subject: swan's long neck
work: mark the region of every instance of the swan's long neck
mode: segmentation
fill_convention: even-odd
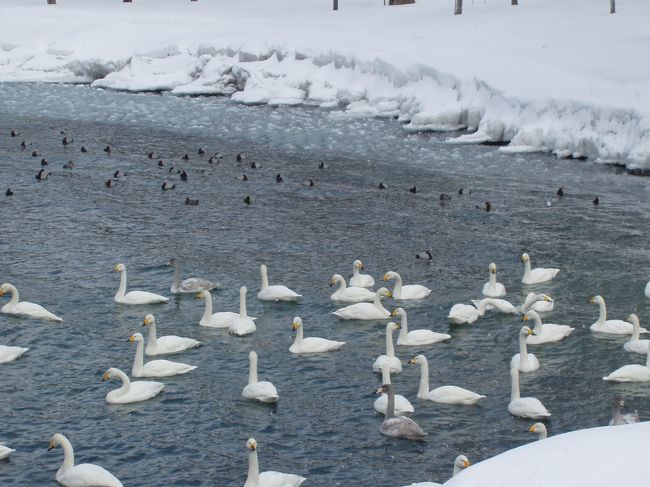
[[[638,318],[634,318],[632,319],[633,325],[633,331],[631,340],[639,340],[640,336],[640,324]]]
[[[135,376],[139,375],[142,371],[144,364],[144,360],[143,341],[139,339],[136,343],[136,350],[135,357],[132,370],[132,375]]]
[[[418,393],[418,397],[422,397],[427,395],[429,391],[430,386],[429,385],[429,372],[428,363],[425,358],[421,363],[421,368],[420,383]]]
[[[256,450],[250,450],[248,456],[249,463],[248,468],[248,475],[244,487],[258,487],[259,479],[259,468],[257,452]]]
[[[492,292],[496,291],[496,282],[497,284],[496,277],[496,272],[490,272],[489,279],[489,287],[488,287],[491,293]]]
[[[156,325],[154,320],[149,326],[148,339],[151,344],[155,345],[157,340]]]
[[[511,374],[511,402],[520,399],[520,395],[519,378],[517,373],[513,373],[515,374]]]
[[[613,425],[620,425],[624,424],[620,409],[620,407],[617,402],[612,408],[612,415]]]
[[[337,279],[337,281],[340,285],[337,291],[344,291],[347,287],[347,285],[344,279]]]
[[[395,357],[394,347],[393,342],[393,329],[391,328],[387,328],[386,333],[386,355],[389,357]]]
[[[649,344],[649,348],[648,346],[649,351],[647,353],[646,367],[649,367],[650,369],[650,341]]]
[[[213,307],[212,304],[212,298],[210,293],[206,292],[204,295],[205,302],[205,306],[203,315],[202,320],[208,320],[211,318],[212,314]]]
[[[534,328],[534,332],[539,335],[542,331],[543,325],[541,319],[536,313],[533,318],[535,324]],[[524,339],[524,343],[525,345],[525,341]]]
[[[598,323],[602,325],[606,321],[607,317],[606,306],[605,302],[601,299],[599,302],[599,314]]]
[[[118,370],[114,372],[114,375],[122,381],[122,386],[116,391],[121,395],[125,394],[129,391],[130,387],[130,381],[127,375],[123,372]]]
[[[479,301],[479,305],[477,307],[477,312],[479,316],[484,316],[488,302],[488,300],[484,299]]]
[[[244,292],[242,289],[240,292],[240,318],[247,317],[246,295],[246,294],[245,290]]]
[[[392,387],[387,394],[388,395],[387,402],[386,413],[385,418],[390,418],[395,417],[395,396]]]
[[[390,367],[386,364],[381,368],[382,376],[382,384],[391,384]]]
[[[122,270],[120,274],[120,284],[118,289],[117,294],[118,297],[122,297],[125,295],[127,286],[127,275],[126,270]]]
[[[64,454],[64,460],[62,465],[58,471],[62,473],[74,467],[74,453],[73,448],[71,444],[66,437],[59,437],[58,440],[59,445],[62,447]]]
[[[380,311],[387,313],[387,311],[384,307],[381,301],[381,296],[378,294],[380,293],[376,293],[374,298],[373,303]]]
[[[181,284],[180,271],[180,266],[178,262],[174,260],[174,286],[176,289],[180,288]]]
[[[261,289],[266,289],[269,285],[267,271],[266,267],[262,267],[261,270]]]
[[[407,317],[406,312],[404,312],[400,314],[401,321],[400,322],[400,329],[399,338],[404,340],[406,339],[408,334],[408,330]]]
[[[529,276],[531,271],[531,264],[529,259],[525,261],[524,262],[525,269],[524,274],[524,278]]]
[[[462,467],[455,463],[454,466],[453,471],[453,475],[451,476],[455,476],[462,471],[463,471],[464,467]]]
[[[360,271],[358,267],[357,269],[357,266],[353,266],[353,277],[358,277],[360,275]]]
[[[521,334],[520,333],[519,339],[520,361],[520,365],[528,364],[528,358],[526,340],[527,337]]]
[[[251,355],[249,362],[250,362],[249,371],[249,384],[254,384],[258,382],[257,369],[257,356],[253,355],[252,357]]]
[[[294,343],[297,344],[301,344],[303,341],[303,329],[302,325],[298,327],[296,331],[296,335]]]
[[[19,301],[19,293],[16,287],[10,284],[9,288],[11,293],[11,298],[8,304],[12,305],[16,305]]]
[[[397,275],[395,278],[395,282],[393,290],[393,296],[398,299],[401,298],[402,287],[402,283],[401,276]]]

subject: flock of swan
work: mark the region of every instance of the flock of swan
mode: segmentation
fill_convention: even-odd
[[[407,398],[395,393],[390,375],[402,372],[402,360],[395,355],[393,333],[399,329],[397,345],[421,347],[451,339],[451,335],[426,329],[408,330],[407,312],[400,306],[389,312],[382,304],[382,298],[392,298],[401,302],[426,298],[432,290],[420,284],[403,285],[400,274],[392,271],[383,274],[382,282],[393,282],[392,291],[385,287],[372,291],[375,281],[373,277],[362,273],[364,266],[360,260],[355,260],[349,286],[339,273],[332,276],[329,286],[337,286],[330,299],[347,305],[333,311],[334,315],[345,320],[388,320],[399,317],[399,323],[390,320],[386,325],[386,351],[373,362],[372,371],[382,374],[382,385],[377,391],[379,395],[374,404],[375,411],[385,415],[379,431],[386,436],[417,440],[425,438],[427,434],[409,415],[415,410]],[[489,279],[483,287],[484,298],[468,304],[454,304],[448,315],[449,323],[458,325],[474,323],[490,310],[522,316],[522,320],[534,322],[534,327],[522,326],[518,333],[519,352],[510,361],[511,399],[506,409],[513,416],[532,419],[543,419],[552,415],[536,397],[521,397],[518,375],[540,369],[541,363],[527,347],[557,342],[569,336],[574,329],[569,326],[543,322],[540,315],[555,308],[553,299],[545,294],[529,293],[524,303],[518,307],[502,298],[506,295],[505,286],[497,281],[497,267],[493,262],[489,267]],[[160,378],[191,373],[197,366],[164,359],[145,361],[145,357],[176,354],[202,345],[198,340],[174,335],[158,336],[155,315],[148,313],[141,324],[149,328],[147,343],[141,333],[135,333],[127,339],[136,345],[131,374],[133,378]],[[197,278],[182,279],[178,262],[173,258],[168,264],[174,267],[174,279],[170,290],[171,294],[191,294],[206,304],[198,326],[227,329],[232,336],[244,336],[256,332],[255,318],[247,315],[247,287],[241,286],[239,312],[227,311],[213,312],[211,289],[219,287],[219,283]],[[627,321],[607,319],[605,300],[599,295],[590,300],[599,306],[599,318],[590,327],[593,332],[632,336],[623,346],[627,352],[647,355],[646,365],[633,364],[623,366],[602,379],[617,382],[650,381],[650,341],[639,337],[648,330],[641,327],[637,315],[631,314]],[[108,471],[94,464],[75,464],[72,444],[64,435],[57,433],[52,436],[49,449],[61,446],[65,460],[56,474],[56,480],[65,487],[122,486],[121,482]],[[406,363],[420,366],[420,383],[416,397],[437,403],[464,405],[475,404],[487,396],[454,385],[446,385],[430,389],[428,361],[425,355],[419,353]],[[118,380],[122,385],[106,394],[106,403],[123,404],[145,401],[164,391],[164,383],[151,380],[132,380],[119,368],[109,367],[101,381]],[[259,472],[256,439],[250,438],[246,445],[248,452],[248,475],[244,487],[292,487],[301,485],[306,479],[301,476],[273,471]],[[10,301],[0,308],[2,314],[61,322],[61,318],[37,304],[21,301],[17,288],[8,282],[0,285],[0,296],[11,294]],[[304,337],[304,324],[299,316],[291,321],[296,338],[288,350],[296,355],[337,351],[347,343],[318,337]],[[278,390],[271,382],[258,380],[257,353],[250,350],[248,382],[241,392],[244,398],[265,403],[275,403],[279,400]],[[121,276],[114,302],[127,305],[149,305],[169,302],[169,297],[140,290],[127,291],[127,273],[125,264],[117,264],[114,270]],[[302,296],[285,285],[269,285],[267,266],[260,265],[261,287],[257,295],[258,300],[276,302],[298,300]],[[520,258],[524,264],[523,284],[543,284],[555,278],[560,269],[531,268],[530,256],[524,253]],[[28,348],[0,345],[0,363],[13,362],[25,354]],[[612,425],[638,421],[638,416],[620,413],[624,402],[617,397],[612,408]],[[454,462],[454,475],[470,465],[469,460],[461,454]],[[548,435],[544,423],[534,423],[529,430],[543,439]],[[14,450],[0,443],[0,459],[8,457]],[[432,482],[419,482],[409,487],[430,487],[440,485]],[[644,292],[650,299],[650,282]]]

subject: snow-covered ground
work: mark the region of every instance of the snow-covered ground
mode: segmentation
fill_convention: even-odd
[[[451,134],[455,143],[511,140],[504,152],[553,151],[560,157],[585,156],[604,162],[622,162],[633,168],[650,168],[650,37],[647,25],[650,13],[648,0],[618,0],[618,13],[610,16],[608,0],[522,0],[516,8],[506,0],[465,0],[463,16],[452,16],[453,0],[420,0],[414,5],[387,7],[379,0],[340,0],[340,11],[331,11],[331,0],[135,0],[129,5],[117,0],[58,0],[58,5],[46,5],[46,0],[0,0],[0,81],[92,82],[97,87],[134,91],[167,90],[179,95],[222,94],[246,104],[302,104],[341,108],[335,116],[397,116],[411,131],[469,129],[469,135]]]

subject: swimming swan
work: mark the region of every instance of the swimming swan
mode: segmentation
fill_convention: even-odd
[[[644,354],[648,353],[648,345],[650,344],[650,340],[646,339],[640,339],[640,325],[638,317],[636,314],[633,313],[628,316],[627,320],[633,324],[633,331],[632,336],[623,346],[626,351],[635,353]]]
[[[265,381],[258,381],[257,368],[258,357],[256,351],[251,351],[249,354],[249,375],[248,384],[243,388],[242,395],[244,398],[254,400],[265,403],[270,403],[277,402],[279,397],[277,389],[271,382]]]
[[[624,414],[621,413],[621,408],[625,406],[625,403],[623,399],[619,397],[615,397],[612,404],[612,418],[608,424],[610,426],[637,423],[640,421],[639,415],[637,411],[632,412]]]
[[[393,331],[400,328],[400,326],[393,322],[389,322],[386,326],[386,355],[380,355],[375,361],[373,365],[373,371],[380,374],[384,362],[389,364],[391,373],[398,373],[402,372],[402,365],[400,360],[395,355],[392,337],[393,335]]]
[[[418,398],[432,401],[437,403],[469,405],[477,403],[486,396],[478,394],[460,387],[449,385],[443,386],[430,390],[428,361],[424,355],[418,355],[407,362],[410,364],[419,364],[421,369],[420,374],[420,383],[417,395]]]
[[[171,286],[170,291],[172,294],[195,293],[205,290],[209,291],[219,286],[214,282],[200,278],[187,278],[181,281],[180,274],[180,266],[178,262],[174,257],[168,263],[168,265],[174,267],[174,280]]]
[[[458,455],[454,461],[453,476],[457,475],[460,472],[472,465],[468,459],[465,455]],[[403,487],[441,487],[444,485],[434,482],[417,482]]]
[[[135,333],[127,340],[132,343],[136,342],[136,350],[135,357],[132,369],[132,376],[137,378],[144,377],[167,377],[177,375],[185,374],[197,368],[197,366],[188,365],[183,363],[175,362],[167,360],[154,360],[144,363],[144,339],[141,333]]]
[[[523,304],[519,306],[520,313],[525,314],[528,310],[533,310],[539,313],[542,312],[551,312],[554,308],[554,300],[549,296],[545,294],[537,294],[531,291],[527,296]]]
[[[414,412],[414,409],[412,405],[404,396],[396,394],[395,396],[394,412],[396,416],[402,416]],[[374,401],[374,408],[376,412],[386,415],[388,397],[384,392],[383,394]],[[382,384],[391,384],[390,369],[388,362],[384,362],[381,369],[382,375]]]
[[[339,284],[339,288],[331,295],[331,299],[337,301],[358,303],[356,302],[371,301],[375,298],[376,293],[363,287],[346,286],[345,279],[339,274],[334,274],[330,281],[330,287]]]
[[[11,298],[9,302],[0,308],[0,312],[10,315],[23,316],[59,322],[63,321],[61,318],[48,311],[40,305],[24,301],[19,303],[19,294],[16,287],[9,283],[5,283],[0,286],[0,296],[4,296],[7,292],[11,294]]]
[[[415,421],[405,416],[395,416],[394,408],[395,402],[395,398],[392,385],[385,384],[377,390],[377,394],[386,394],[388,398],[387,403],[386,416],[380,428],[381,434],[392,437],[397,437],[415,440],[419,440],[424,439],[427,435]]]
[[[571,334],[574,328],[567,325],[563,325],[546,323],[543,324],[537,312],[530,310],[522,317],[523,321],[533,320],[535,324],[532,335],[529,335],[526,339],[526,343],[529,345],[535,345],[560,341]]]
[[[284,285],[274,285],[270,286],[268,282],[267,267],[263,263],[260,267],[261,277],[261,289],[257,295],[257,299],[265,301],[296,301],[301,295],[296,293]]]
[[[365,268],[363,264],[360,260],[355,260],[353,263],[353,276],[350,278],[349,283],[350,286],[357,287],[369,288],[375,286],[375,281],[373,277],[369,275],[365,274],[360,274],[359,270],[364,270]]]
[[[527,352],[526,342],[528,337],[536,333],[527,326],[523,326],[520,330],[519,335],[519,350],[521,351],[513,356],[510,363],[510,367],[516,369],[521,372],[530,372],[539,369],[540,365],[538,360],[534,354]]]
[[[547,282],[553,279],[560,271],[560,269],[552,268],[536,268],[531,270],[531,263],[529,255],[527,253],[523,253],[520,260],[523,262],[525,267],[524,273],[521,282],[528,285]]]
[[[383,281],[395,280],[393,291],[391,293],[394,299],[399,300],[421,299],[427,296],[431,293],[431,289],[419,284],[407,285],[402,285],[402,281],[401,277],[397,272],[389,271],[383,277]]]
[[[547,438],[548,434],[546,426],[542,423],[538,422],[530,426],[528,431],[532,433],[537,433],[538,435],[538,440],[542,440]]]
[[[623,366],[603,378],[603,380],[613,382],[643,382],[650,381],[650,352],[647,356],[645,365],[631,364]]]
[[[164,384],[159,382],[149,381],[137,381],[131,382],[126,374],[118,368],[109,368],[104,374],[102,378],[102,382],[111,380],[113,378],[118,378],[123,382],[120,388],[110,391],[106,396],[106,402],[112,404],[124,404],[144,401],[152,398],[158,395],[164,389]]]
[[[633,324],[622,320],[607,320],[607,314],[605,302],[601,295],[597,295],[590,299],[590,303],[599,305],[599,317],[597,321],[590,325],[590,329],[596,332],[621,335],[624,334],[633,334]],[[647,333],[646,328],[640,328],[640,333]]]
[[[231,323],[241,315],[239,313],[227,311],[213,313],[213,308],[212,295],[207,289],[196,294],[195,299],[200,299],[205,300],[205,305],[204,312],[198,325],[202,326],[216,328],[228,328]],[[241,295],[240,293],[240,308],[241,306]],[[251,317],[252,321],[257,318]]]
[[[197,347],[202,343],[193,339],[172,335],[157,337],[156,320],[152,314],[147,314],[143,321],[143,326],[149,326],[148,342],[145,349],[145,355],[150,356],[168,354],[172,354],[184,351],[191,348]]]
[[[295,354],[303,354],[327,352],[336,350],[342,347],[346,342],[335,341],[318,337],[311,337],[303,338],[303,323],[301,317],[294,317],[292,324],[292,330],[296,332],[296,337],[293,344],[290,346],[289,351]]]
[[[524,418],[536,419],[540,419],[551,416],[551,414],[537,398],[531,397],[520,398],[519,377],[519,371],[515,368],[511,368],[510,372],[512,381],[511,392],[511,400],[508,406],[508,410],[511,415]]]
[[[30,349],[21,347],[0,345],[0,363],[7,363],[11,362],[15,360],[21,356]]]
[[[298,487],[307,479],[297,475],[278,472],[276,471],[267,471],[260,473],[259,468],[257,450],[257,443],[254,438],[250,438],[247,442],[247,447],[249,451],[248,456],[248,474],[244,487]]]
[[[118,303],[135,305],[165,303],[169,301],[169,298],[153,293],[137,290],[126,293],[127,283],[127,276],[125,264],[117,264],[115,268],[115,272],[120,272],[120,285],[116,294],[114,297],[114,301]]]
[[[374,320],[382,320],[390,317],[390,312],[383,307],[381,300],[384,297],[391,297],[390,292],[385,288],[381,288],[377,291],[372,303],[356,303],[336,310],[333,314],[343,319]]]
[[[485,310],[496,310],[502,313],[511,314],[520,314],[520,308],[515,306],[507,300],[496,298],[484,298],[480,300],[472,300],[472,302],[476,308],[480,307],[481,303],[485,302]]]
[[[438,333],[425,329],[414,330],[409,332],[408,329],[408,325],[407,314],[403,308],[397,308],[391,313],[391,317],[400,316],[400,332],[397,339],[397,345],[404,346],[419,346],[432,344],[452,338],[450,334]]]
[[[247,288],[243,285],[240,289],[240,312],[238,318],[231,322],[228,329],[231,334],[238,336],[243,336],[254,333],[256,330],[256,326],[252,318],[247,315],[246,297],[247,293]]]
[[[484,284],[482,294],[488,297],[497,298],[501,297],[507,294],[504,285],[496,281],[496,271],[497,269],[496,264],[492,263],[489,266],[489,271],[490,273],[488,282]]]

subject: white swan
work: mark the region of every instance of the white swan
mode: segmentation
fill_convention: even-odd
[[[355,260],[353,263],[353,276],[349,279],[349,286],[368,288],[375,286],[375,281],[373,277],[369,275],[365,274],[360,274],[360,270],[364,270],[365,268],[363,264],[360,260]]]
[[[307,479],[297,475],[278,472],[276,471],[267,471],[260,473],[259,468],[257,450],[257,443],[254,438],[250,438],[247,442],[247,447],[249,451],[248,456],[248,475],[244,487],[298,487]]]
[[[527,347],[526,342],[528,337],[535,334],[528,326],[522,326],[519,333],[519,348],[520,352],[514,355],[511,360],[510,365],[511,368],[515,368],[519,371],[524,372],[530,372],[539,369],[540,365],[537,357],[533,354],[527,352]]]
[[[261,290],[257,293],[257,298],[264,301],[296,301],[301,295],[296,293],[284,285],[269,285],[268,280],[267,267],[263,263],[260,267],[261,277]]]
[[[23,316],[59,322],[63,321],[61,318],[48,311],[40,305],[24,301],[19,303],[19,294],[16,287],[9,283],[5,283],[0,286],[0,297],[10,292],[11,298],[9,302],[0,308],[0,312],[10,315]]]
[[[289,349],[290,352],[296,354],[303,354],[327,352],[337,350],[343,346],[346,342],[335,341],[318,337],[311,337],[303,338],[303,323],[301,317],[294,317],[292,324],[292,330],[296,332],[296,337]]]
[[[546,426],[542,423],[537,422],[529,427],[529,432],[538,434],[538,440],[542,440],[547,438],[548,434]]]
[[[599,294],[590,299],[590,303],[599,305],[599,317],[597,321],[590,325],[590,329],[596,332],[612,334],[625,335],[633,333],[633,324],[622,320],[607,320],[607,314],[605,301]],[[647,333],[646,328],[640,328],[640,333]]]
[[[489,298],[478,301],[474,300],[473,305],[461,304],[463,303],[454,304],[450,310],[447,317],[450,323],[455,324],[471,324],[478,320],[478,318],[484,316],[486,309],[492,298]]]
[[[8,458],[11,454],[12,453],[16,451],[17,450],[7,447],[4,443],[0,443],[0,460],[2,460]]]
[[[334,274],[330,281],[330,287],[339,284],[339,288],[331,295],[331,299],[337,301],[358,303],[356,302],[371,301],[375,298],[376,293],[363,287],[346,286],[345,279],[339,274]]]
[[[453,476],[455,476],[463,470],[472,465],[468,459],[465,455],[458,455],[454,461]],[[441,487],[444,485],[434,482],[417,482],[403,487]]]
[[[343,319],[374,320],[382,320],[390,317],[390,312],[383,307],[381,300],[384,297],[391,297],[390,292],[385,288],[380,288],[376,293],[375,297],[372,303],[356,303],[336,310],[333,314]]]
[[[212,296],[210,292],[206,290],[197,293],[194,299],[200,299],[205,300],[205,305],[204,312],[200,321],[199,324],[201,326],[217,328],[227,328],[235,319],[239,318],[240,314],[235,312],[229,312],[231,311],[213,313],[213,307]],[[253,320],[257,319],[254,317],[249,317]],[[240,296],[240,308],[241,306],[241,294]]]
[[[529,335],[526,339],[526,343],[529,345],[535,345],[560,341],[570,335],[574,329],[574,328],[567,325],[563,325],[546,323],[543,324],[540,317],[537,312],[530,310],[522,318],[523,321],[533,320],[535,324],[532,335]]]
[[[480,300],[472,300],[472,302],[477,309],[480,307],[483,302],[485,302],[485,310],[496,310],[502,313],[511,314],[520,314],[520,308],[515,306],[507,300],[496,298],[484,298]]]
[[[650,344],[650,340],[646,339],[640,339],[640,325],[638,317],[636,314],[633,313],[628,316],[627,320],[633,324],[633,331],[632,336],[623,346],[626,351],[634,353],[645,354],[648,352],[648,345]]]
[[[529,285],[547,282],[553,279],[560,271],[560,269],[552,268],[539,268],[531,269],[531,263],[529,255],[526,253],[522,253],[521,260],[524,264],[525,268],[521,283]]]
[[[538,312],[551,312],[554,308],[554,300],[549,296],[545,294],[537,294],[531,291],[527,296],[523,304],[519,307],[519,311],[523,314],[530,310]]]
[[[650,299],[650,282],[649,280],[645,287],[644,293],[647,298]]]
[[[136,350],[135,357],[132,369],[132,376],[137,378],[144,377],[167,377],[177,375],[185,374],[197,368],[197,366],[188,365],[183,363],[175,362],[167,360],[154,360],[144,363],[144,339],[141,333],[136,333],[129,338],[130,343],[136,342]]]
[[[11,362],[15,360],[21,356],[30,349],[21,347],[0,345],[0,363],[7,363]]]
[[[178,262],[174,257],[166,264],[173,267],[174,267],[174,280],[171,286],[170,291],[172,294],[195,293],[205,290],[209,291],[219,286],[217,283],[201,278],[188,278],[181,280],[180,275],[180,267]]]
[[[57,433],[52,436],[49,445],[48,452],[60,445],[64,452],[64,460],[62,466],[57,470],[56,477],[57,482],[66,487],[123,487],[123,484],[113,475],[103,468],[94,464],[74,464],[74,453],[72,445],[63,434]]]
[[[643,382],[650,381],[650,354],[648,352],[645,365],[631,364],[623,366],[603,378],[603,380],[613,382]]]
[[[397,339],[397,345],[406,346],[419,346],[432,344],[452,338],[451,335],[447,334],[434,332],[430,330],[424,329],[413,330],[409,332],[408,325],[407,314],[403,308],[397,308],[391,313],[391,317],[400,316],[400,332]]]
[[[143,326],[149,326],[148,342],[145,349],[145,355],[150,356],[168,354],[172,354],[184,351],[191,348],[197,347],[202,343],[194,339],[172,335],[157,337],[156,320],[152,314],[147,314],[143,321]]]
[[[489,271],[490,273],[488,282],[484,284],[482,294],[488,297],[497,298],[501,297],[507,294],[504,285],[496,281],[496,271],[497,269],[496,264],[492,263],[489,266]]]
[[[256,326],[252,318],[247,315],[246,297],[247,293],[247,288],[243,285],[240,289],[240,310],[239,317],[232,321],[228,327],[230,333],[237,336],[243,336],[254,333],[256,330]]]
[[[383,281],[395,280],[394,288],[391,293],[394,299],[399,300],[421,299],[427,296],[431,293],[431,289],[419,284],[407,285],[403,285],[401,277],[397,272],[389,271],[383,277]]]
[[[395,404],[395,398],[392,386],[391,384],[385,384],[377,390],[377,394],[386,394],[388,398],[385,418],[380,428],[380,432],[384,435],[392,437],[397,437],[415,440],[419,440],[424,439],[427,435],[415,421],[405,416],[395,416],[394,408]]]
[[[131,382],[126,374],[118,368],[109,368],[104,374],[102,378],[102,382],[111,380],[113,378],[121,379],[122,385],[120,388],[110,391],[106,396],[106,402],[112,404],[124,404],[144,401],[152,398],[158,395],[164,389],[164,384],[159,382],[151,381],[137,381]]]
[[[412,405],[404,396],[395,394],[394,412],[396,416],[406,415],[415,411]],[[383,394],[374,401],[374,408],[376,412],[386,415],[388,397],[384,392]],[[381,369],[382,375],[382,384],[391,384],[390,370],[390,366],[388,362],[384,362]]]
[[[277,402],[279,397],[277,389],[271,382],[265,381],[258,381],[257,367],[258,357],[256,351],[251,351],[249,354],[249,375],[248,384],[243,388],[242,395],[244,398],[266,403],[270,403]]]
[[[457,386],[449,385],[443,386],[430,390],[428,361],[424,355],[418,355],[407,362],[410,364],[420,364],[420,383],[417,395],[418,398],[432,401],[437,403],[469,405],[477,403],[486,396],[478,394],[463,388]]]
[[[380,355],[375,361],[373,365],[373,371],[380,374],[384,362],[389,364],[391,373],[398,373],[402,372],[402,365],[400,360],[395,355],[392,337],[393,335],[393,331],[400,328],[400,326],[393,322],[389,322],[386,326],[386,355]]]
[[[116,294],[114,297],[114,301],[118,303],[135,305],[148,304],[165,303],[169,301],[169,298],[153,293],[137,290],[126,293],[127,283],[127,276],[125,264],[117,264],[115,268],[115,272],[120,272],[120,285]]]
[[[536,419],[540,419],[551,416],[551,414],[537,398],[531,397],[520,398],[519,377],[519,371],[515,368],[511,368],[510,372],[512,381],[511,392],[511,400],[508,406],[508,410],[511,415],[524,418]]]

